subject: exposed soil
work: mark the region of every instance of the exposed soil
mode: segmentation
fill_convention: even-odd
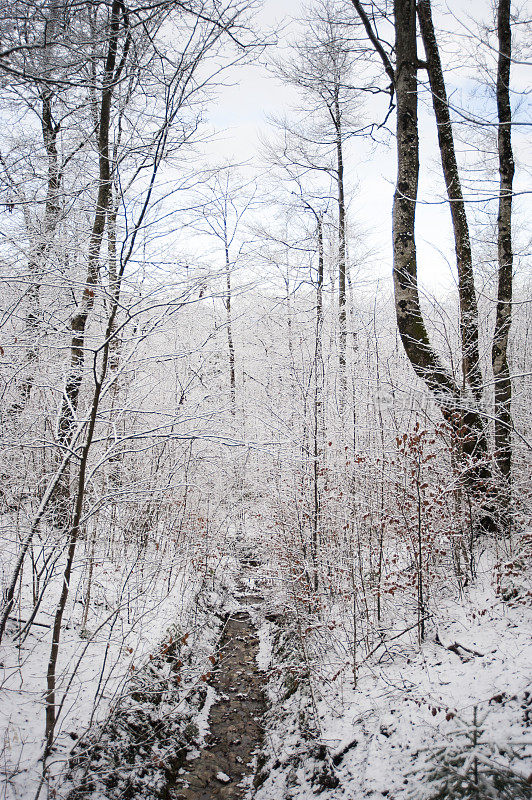
[[[221,641],[219,653],[220,660],[210,682],[217,692],[217,698],[210,711],[209,718],[209,731],[204,747],[197,758],[188,762],[184,772],[176,777],[168,797],[174,800],[241,800],[247,789],[239,784],[253,772],[253,754],[261,742],[262,734],[261,718],[266,706],[263,691],[263,675],[258,668],[256,660],[259,640],[249,614],[243,610],[230,614]],[[261,598],[241,598],[253,602]]]

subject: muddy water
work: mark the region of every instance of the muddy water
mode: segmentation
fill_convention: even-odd
[[[187,763],[186,771],[177,777],[169,795],[172,800],[241,800],[246,790],[239,785],[243,778],[252,774],[254,752],[260,743],[262,734],[261,717],[265,709],[265,701],[263,693],[263,675],[257,667],[256,658],[259,642],[249,615],[246,611],[238,611],[230,616],[226,625],[219,650],[220,662],[210,681],[217,692],[217,698],[209,713],[209,733],[199,757]]]

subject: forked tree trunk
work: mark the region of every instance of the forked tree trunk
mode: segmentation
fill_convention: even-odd
[[[487,442],[479,410],[463,407],[462,394],[452,375],[439,358],[432,347],[421,311],[417,280],[417,262],[415,238],[415,216],[418,187],[419,165],[419,150],[417,104],[417,72],[418,66],[416,31],[416,0],[394,0],[396,43],[395,87],[397,107],[397,143],[398,173],[393,205],[393,272],[397,323],[405,351],[416,373],[426,384],[439,404],[444,417],[450,424],[456,437],[458,448],[463,458],[465,481],[481,505],[479,526],[486,530],[493,530],[492,510],[489,499],[490,471],[487,462]]]
[[[393,204],[393,243],[395,304],[398,327],[406,353],[416,372],[427,384],[439,401],[447,407],[454,405],[459,399],[459,391],[452,377],[432,349],[421,312],[417,282],[417,261],[414,231],[419,169],[419,151],[417,105],[417,75],[416,20],[415,0],[395,0],[396,42],[396,57],[395,86],[397,102],[397,181]]]
[[[505,532],[510,530],[509,506],[511,502],[512,478],[512,455],[511,436],[512,428],[511,405],[512,390],[507,351],[511,321],[513,250],[512,245],[512,192],[514,172],[514,162],[511,138],[511,125],[512,121],[509,88],[512,45],[510,19],[511,0],[499,0],[497,18],[498,42],[499,47],[497,77],[498,145],[500,185],[498,220],[498,286],[496,316],[492,347],[492,365],[494,377],[495,457],[499,487],[498,505],[501,517],[501,527]]]

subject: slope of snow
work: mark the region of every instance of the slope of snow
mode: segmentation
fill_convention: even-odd
[[[532,775],[532,631],[529,599],[525,591],[520,603],[501,600],[492,581],[492,563],[485,557],[477,582],[459,600],[441,599],[433,604],[427,640],[419,647],[414,628],[398,636],[389,630],[381,646],[363,663],[358,666],[356,687],[345,660],[350,644],[337,633],[330,649],[322,648],[322,656],[312,661],[309,681],[304,672],[290,690],[297,661],[282,649],[280,670],[274,670],[270,685],[272,707],[267,722],[266,753],[269,759],[256,800],[302,800],[319,793],[323,798],[351,800],[367,797],[394,800],[432,796],[422,792],[427,761],[434,750],[457,741],[464,730],[471,730],[476,714],[487,750],[525,779]],[[312,651],[309,633],[307,653]],[[515,757],[508,756],[509,743]]]

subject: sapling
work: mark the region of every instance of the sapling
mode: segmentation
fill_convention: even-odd
[[[531,793],[531,780],[514,768],[514,762],[521,761],[523,757],[517,744],[510,742],[499,742],[487,737],[484,726],[488,713],[480,715],[475,705],[471,722],[455,717],[460,727],[452,731],[439,743],[425,750],[427,754],[424,773],[417,775],[418,781],[407,792],[406,797],[410,800],[486,800],[529,800]]]

